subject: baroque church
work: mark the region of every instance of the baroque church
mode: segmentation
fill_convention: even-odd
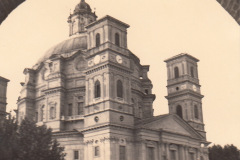
[[[208,151],[207,147],[209,143],[206,139],[206,133],[204,127],[202,107],[202,97],[199,81],[197,63],[198,59],[188,54],[180,54],[166,60],[168,76],[167,85],[168,95],[166,96],[169,106],[169,114],[153,116],[153,103],[155,96],[152,92],[153,85],[148,77],[149,65],[142,65],[138,57],[129,50],[127,44],[127,31],[129,25],[108,15],[99,19],[85,0],[81,0],[72,14],[68,17],[69,31],[69,38],[49,49],[39,61],[33,67],[24,69],[25,82],[21,83],[22,87],[18,101],[17,119],[20,123],[24,117],[35,120],[38,125],[45,125],[52,128],[54,136],[65,149],[66,154],[66,160],[208,160]]]

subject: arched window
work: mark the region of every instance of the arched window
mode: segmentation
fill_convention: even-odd
[[[194,68],[192,67],[190,68],[191,76],[194,77]]]
[[[51,107],[50,110],[50,119],[55,119],[56,118],[56,114],[55,107]]]
[[[195,105],[194,108],[194,114],[196,119],[199,119],[199,113],[197,105]]]
[[[176,109],[176,112],[179,117],[183,118],[182,112],[182,108],[179,104]]]
[[[78,104],[78,115],[83,115],[84,113],[84,107],[83,102],[78,102],[77,106]]]
[[[174,71],[175,78],[178,78],[179,76],[179,70],[177,66],[176,68],[175,66]]]
[[[100,34],[98,32],[96,35],[96,47],[100,46]]]
[[[201,155],[200,160],[204,160],[203,155],[202,157]]]
[[[101,97],[101,89],[100,82],[97,80],[95,83],[95,87],[94,85],[95,89],[95,98]]]
[[[122,82],[123,81],[119,80],[117,82],[117,97],[123,98],[123,87]]]
[[[118,33],[116,33],[115,36],[115,44],[118,46],[120,46],[120,37]]]
[[[77,32],[78,26],[76,22],[74,20],[72,30],[73,30],[73,34]]]
[[[81,23],[80,26],[80,31],[84,31],[84,23]]]
[[[149,95],[147,94],[149,94],[148,89],[145,89],[145,94]]]

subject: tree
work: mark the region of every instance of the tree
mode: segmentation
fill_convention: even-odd
[[[17,159],[18,151],[18,138],[17,140],[18,135],[17,131],[18,127],[18,125],[16,124],[14,119],[5,119],[2,124],[1,122],[0,131],[0,151],[1,159],[4,160],[13,160]]]
[[[240,151],[235,146],[231,144],[232,145],[226,145],[223,147],[219,145],[213,145],[213,146],[209,148],[209,160],[240,160]]]
[[[2,126],[0,130],[0,154],[2,160],[64,160],[65,155],[63,146],[61,148],[59,144],[52,136],[52,130],[43,125],[44,126],[36,126],[35,122],[26,119],[22,121],[20,126],[18,126],[15,120],[11,119],[6,119]]]

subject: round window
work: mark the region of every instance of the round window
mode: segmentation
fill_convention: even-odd
[[[123,121],[124,119],[124,117],[122,116],[120,116],[120,121]]]
[[[99,121],[99,117],[97,116],[94,118],[95,122],[98,122]]]

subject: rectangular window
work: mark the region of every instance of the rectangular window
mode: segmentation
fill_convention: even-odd
[[[79,151],[74,151],[74,160],[79,160]]]
[[[119,153],[119,160],[125,160],[126,158],[126,147],[124,146],[120,146],[119,150],[120,148]]]
[[[195,160],[194,155],[194,153],[189,153],[189,157],[190,159],[188,160]]]
[[[154,160],[154,148],[152,147],[148,147],[147,151],[148,149],[148,156],[149,160]]]
[[[174,150],[170,150],[170,157],[171,159],[169,160],[176,160],[176,151]]]
[[[78,115],[83,115],[84,113],[84,109],[83,102],[78,102]]]
[[[99,146],[95,146],[94,149],[94,155],[95,157],[99,157],[100,155],[100,147]]]
[[[68,116],[72,116],[72,104],[69,104],[68,107]]]

